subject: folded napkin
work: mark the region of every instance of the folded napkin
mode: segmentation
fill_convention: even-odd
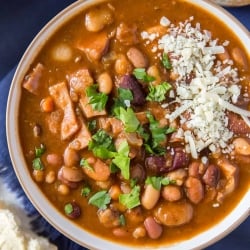
[[[87,248],[81,247],[67,238],[61,234],[48,223],[38,212],[30,202],[23,191],[17,179],[14,171],[12,166],[7,146],[5,124],[7,99],[10,85],[15,69],[14,67],[0,83],[0,152],[0,181],[2,181],[6,184],[10,191],[14,193],[19,201],[20,199],[21,206],[28,216],[32,217],[32,226],[35,232],[39,233],[41,235],[46,237],[53,243],[58,246],[58,250],[83,250]],[[250,218],[248,218],[243,224],[222,240],[215,244],[207,248],[207,250],[221,250],[225,249],[229,250],[233,249],[242,250],[250,250],[250,236],[249,232],[250,224]]]

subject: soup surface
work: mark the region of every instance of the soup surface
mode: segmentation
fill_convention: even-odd
[[[62,27],[48,40],[31,66],[24,79],[19,114],[19,131],[24,153],[30,173],[41,190],[58,211],[80,226],[99,236],[128,244],[149,245],[167,244],[190,238],[217,223],[231,211],[249,187],[250,164],[249,119],[249,57],[237,37],[222,23],[213,16],[186,1],[144,0],[114,1],[105,2],[91,8],[76,16]]]

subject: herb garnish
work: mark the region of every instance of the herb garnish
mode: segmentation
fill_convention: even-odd
[[[162,63],[165,68],[170,70],[172,67],[169,57],[167,53],[163,53],[162,59]]]
[[[111,199],[110,195],[109,194],[106,190],[101,190],[103,191],[100,191],[96,193],[90,198],[88,203],[93,205],[99,208],[100,209],[106,209],[108,204],[110,203]]]
[[[41,143],[40,148],[35,147],[35,157],[33,161],[32,160],[32,165],[34,170],[43,170],[44,168],[44,166],[41,160],[41,157],[44,153],[46,149],[44,145],[42,144]]]
[[[131,209],[135,207],[140,205],[140,186],[136,185],[131,191],[130,193],[126,194],[121,194],[119,197],[119,202],[125,206],[126,208]]]
[[[86,94],[88,98],[89,96],[89,102],[94,110],[101,111],[105,109],[106,104],[108,100],[108,95],[107,95],[104,93],[97,92],[98,85],[96,84],[94,84],[86,88]]]
[[[146,100],[151,101],[161,102],[165,100],[165,96],[166,94],[172,87],[169,83],[165,82],[162,83],[158,85],[154,86],[151,83],[149,86],[149,93],[146,98]]]
[[[133,74],[138,80],[142,80],[144,82],[151,82],[155,80],[155,77],[151,76],[148,74],[147,73],[145,69],[146,68],[135,68],[133,72]]]
[[[148,176],[145,182],[146,184],[151,185],[157,190],[160,190],[162,185],[166,186],[171,184],[175,184],[177,182],[174,180],[170,180],[169,177],[160,177],[152,176]]]

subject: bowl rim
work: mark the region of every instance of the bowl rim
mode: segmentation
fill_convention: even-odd
[[[53,34],[58,29],[65,23],[85,9],[96,4],[108,0],[80,0],[73,3],[60,12],[45,25],[29,45],[19,63],[12,81],[8,97],[6,112],[6,132],[9,151],[12,164],[17,177],[26,195],[37,210],[50,224],[67,237],[81,245],[93,249],[117,249],[121,250],[134,249],[139,249],[139,246],[131,246],[113,243],[107,239],[96,236],[73,223],[69,223],[69,219],[65,218],[48,200],[48,199],[40,190],[30,175],[23,154],[19,136],[18,119],[19,105],[21,94],[21,82],[30,66],[29,62],[32,62],[47,41]],[[163,246],[159,246],[159,249],[197,249],[206,247],[214,243],[227,235],[243,222],[250,215],[250,189],[243,197],[239,204],[222,220],[211,228],[187,240],[170,245]],[[236,30],[244,41],[249,41],[244,43],[245,49],[250,52],[250,35],[248,31],[237,19],[224,9],[216,4],[206,0],[202,1],[196,0],[192,0],[192,3],[206,9],[221,21],[225,23],[236,35]],[[215,237],[213,231],[215,227],[219,232]],[[145,248],[148,249],[157,249],[153,245]],[[15,102],[11,101],[14,97]],[[145,249],[144,245],[141,249]],[[20,167],[25,165],[25,168]]]

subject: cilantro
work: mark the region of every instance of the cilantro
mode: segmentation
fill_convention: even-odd
[[[37,157],[41,157],[45,151],[45,147],[42,143],[40,146],[40,148],[35,147],[35,156]]]
[[[110,195],[108,194],[106,190],[102,190],[104,191],[100,191],[96,193],[90,198],[88,203],[93,205],[99,208],[100,209],[106,209],[108,204],[110,203],[111,199]]]
[[[124,140],[120,145],[118,149],[118,153],[116,153],[114,158],[112,161],[121,171],[122,176],[126,179],[128,180],[130,176],[130,169],[129,171],[130,163],[130,158],[128,157],[129,151],[129,146],[126,140]]]
[[[92,120],[88,122],[87,125],[88,129],[92,132],[96,130],[97,126],[97,121],[96,120]]]
[[[147,74],[145,68],[136,68],[135,70],[134,68],[133,74],[138,80],[142,80],[144,82],[151,82],[155,80],[155,77],[151,76]]]
[[[64,210],[66,215],[70,215],[73,211],[74,209],[72,204],[71,203],[67,203],[64,207]]]
[[[94,171],[93,167],[90,165],[86,159],[82,158],[80,161],[80,166],[92,171]]]
[[[128,132],[135,132],[139,126],[140,124],[140,123],[135,114],[132,108],[127,108],[127,110],[126,110],[122,107],[120,107],[115,109],[115,113],[117,117],[117,118],[121,120],[125,126],[125,131]]]
[[[119,197],[119,202],[125,206],[126,208],[131,209],[135,207],[140,205],[140,186],[137,185],[132,189],[130,193],[126,194],[121,194]]]
[[[86,186],[87,187],[83,187],[81,190],[81,196],[87,197],[90,193],[91,191],[90,187]]]
[[[146,100],[150,101],[163,102],[161,101],[165,100],[165,94],[170,90],[172,86],[168,83],[167,82],[163,82],[162,84],[154,86],[151,83],[149,86],[149,93],[146,98]]]
[[[171,69],[172,67],[168,54],[164,53],[163,52],[162,62],[163,66],[167,69]]]
[[[106,93],[101,93],[97,92],[97,88],[98,86],[99,85],[96,84],[92,85],[87,88],[86,89],[86,94],[89,98],[89,102],[94,110],[101,111],[105,109],[106,104],[108,100],[108,95],[104,94]]]
[[[40,158],[41,157],[39,157],[35,158],[32,162],[32,165],[34,170],[43,170],[44,168],[43,164]]]
[[[119,222],[121,226],[125,226],[126,224],[126,222],[125,217],[122,213],[119,218]]]
[[[175,184],[177,182],[174,180],[170,180],[169,177],[164,177],[148,176],[145,182],[146,184],[151,185],[157,190],[160,190],[162,185],[166,186],[171,184]]]

